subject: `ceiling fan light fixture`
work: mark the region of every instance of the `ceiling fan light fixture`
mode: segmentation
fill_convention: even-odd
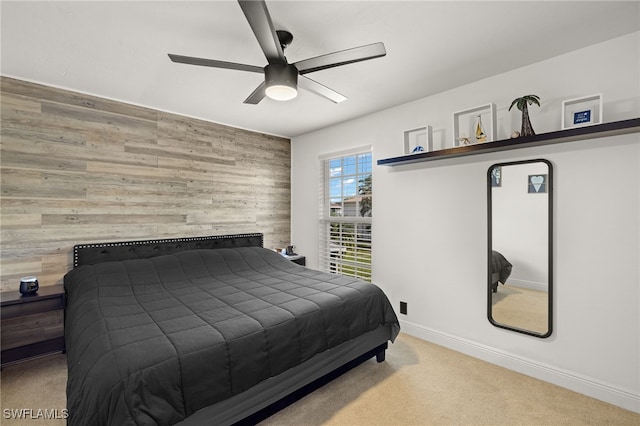
[[[297,97],[297,90],[298,70],[294,65],[288,64],[269,64],[264,68],[265,76],[265,92],[266,96],[272,99],[280,101],[287,101]]]
[[[275,100],[280,101],[287,101],[293,99],[297,96],[297,89],[288,85],[280,84],[274,84],[266,87],[265,92],[268,97]]]

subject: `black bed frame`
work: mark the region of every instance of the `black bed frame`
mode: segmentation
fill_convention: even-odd
[[[145,259],[186,250],[201,249],[213,249],[247,247],[263,247],[263,233],[258,233],[178,238],[97,243],[76,245],[73,250],[73,268],[85,265],[91,265],[105,262],[140,259]],[[259,422],[296,401],[371,358],[375,356],[378,362],[383,362],[388,343],[386,342],[356,357],[343,365],[319,378],[305,384],[281,399],[251,414],[234,425],[252,425]]]
[[[263,233],[250,233],[246,234],[225,235],[163,239],[99,243],[76,245],[73,250],[73,266],[91,265],[111,261],[117,261],[139,259],[145,259],[186,250],[231,248],[244,247],[263,247]]]

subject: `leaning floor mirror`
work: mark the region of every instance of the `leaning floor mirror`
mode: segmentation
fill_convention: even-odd
[[[490,167],[487,174],[488,226],[488,319],[495,326],[541,338],[549,337],[552,332],[552,257],[553,168],[549,161],[541,159],[495,164]]]

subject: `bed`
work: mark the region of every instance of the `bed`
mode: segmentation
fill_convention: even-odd
[[[398,320],[386,296],[377,286],[352,278],[320,272],[295,264],[274,251],[263,248],[263,234],[232,235],[80,245],[74,246],[74,268],[65,275],[64,283],[67,300],[65,315],[65,336],[68,366],[67,403],[70,425],[226,425],[245,421],[292,395],[331,377],[350,365],[375,356],[379,362],[383,362],[388,341],[393,341],[399,332]]]
[[[492,292],[496,293],[498,288],[498,283],[502,283],[504,285],[509,277],[512,271],[512,264],[499,252],[494,250],[492,251],[491,276],[491,284]]]

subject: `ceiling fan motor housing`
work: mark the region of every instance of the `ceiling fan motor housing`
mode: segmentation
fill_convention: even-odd
[[[270,98],[278,100],[288,100],[294,98],[297,93],[298,71],[295,65],[284,63],[275,63],[267,65],[264,69],[265,79],[265,92]]]

